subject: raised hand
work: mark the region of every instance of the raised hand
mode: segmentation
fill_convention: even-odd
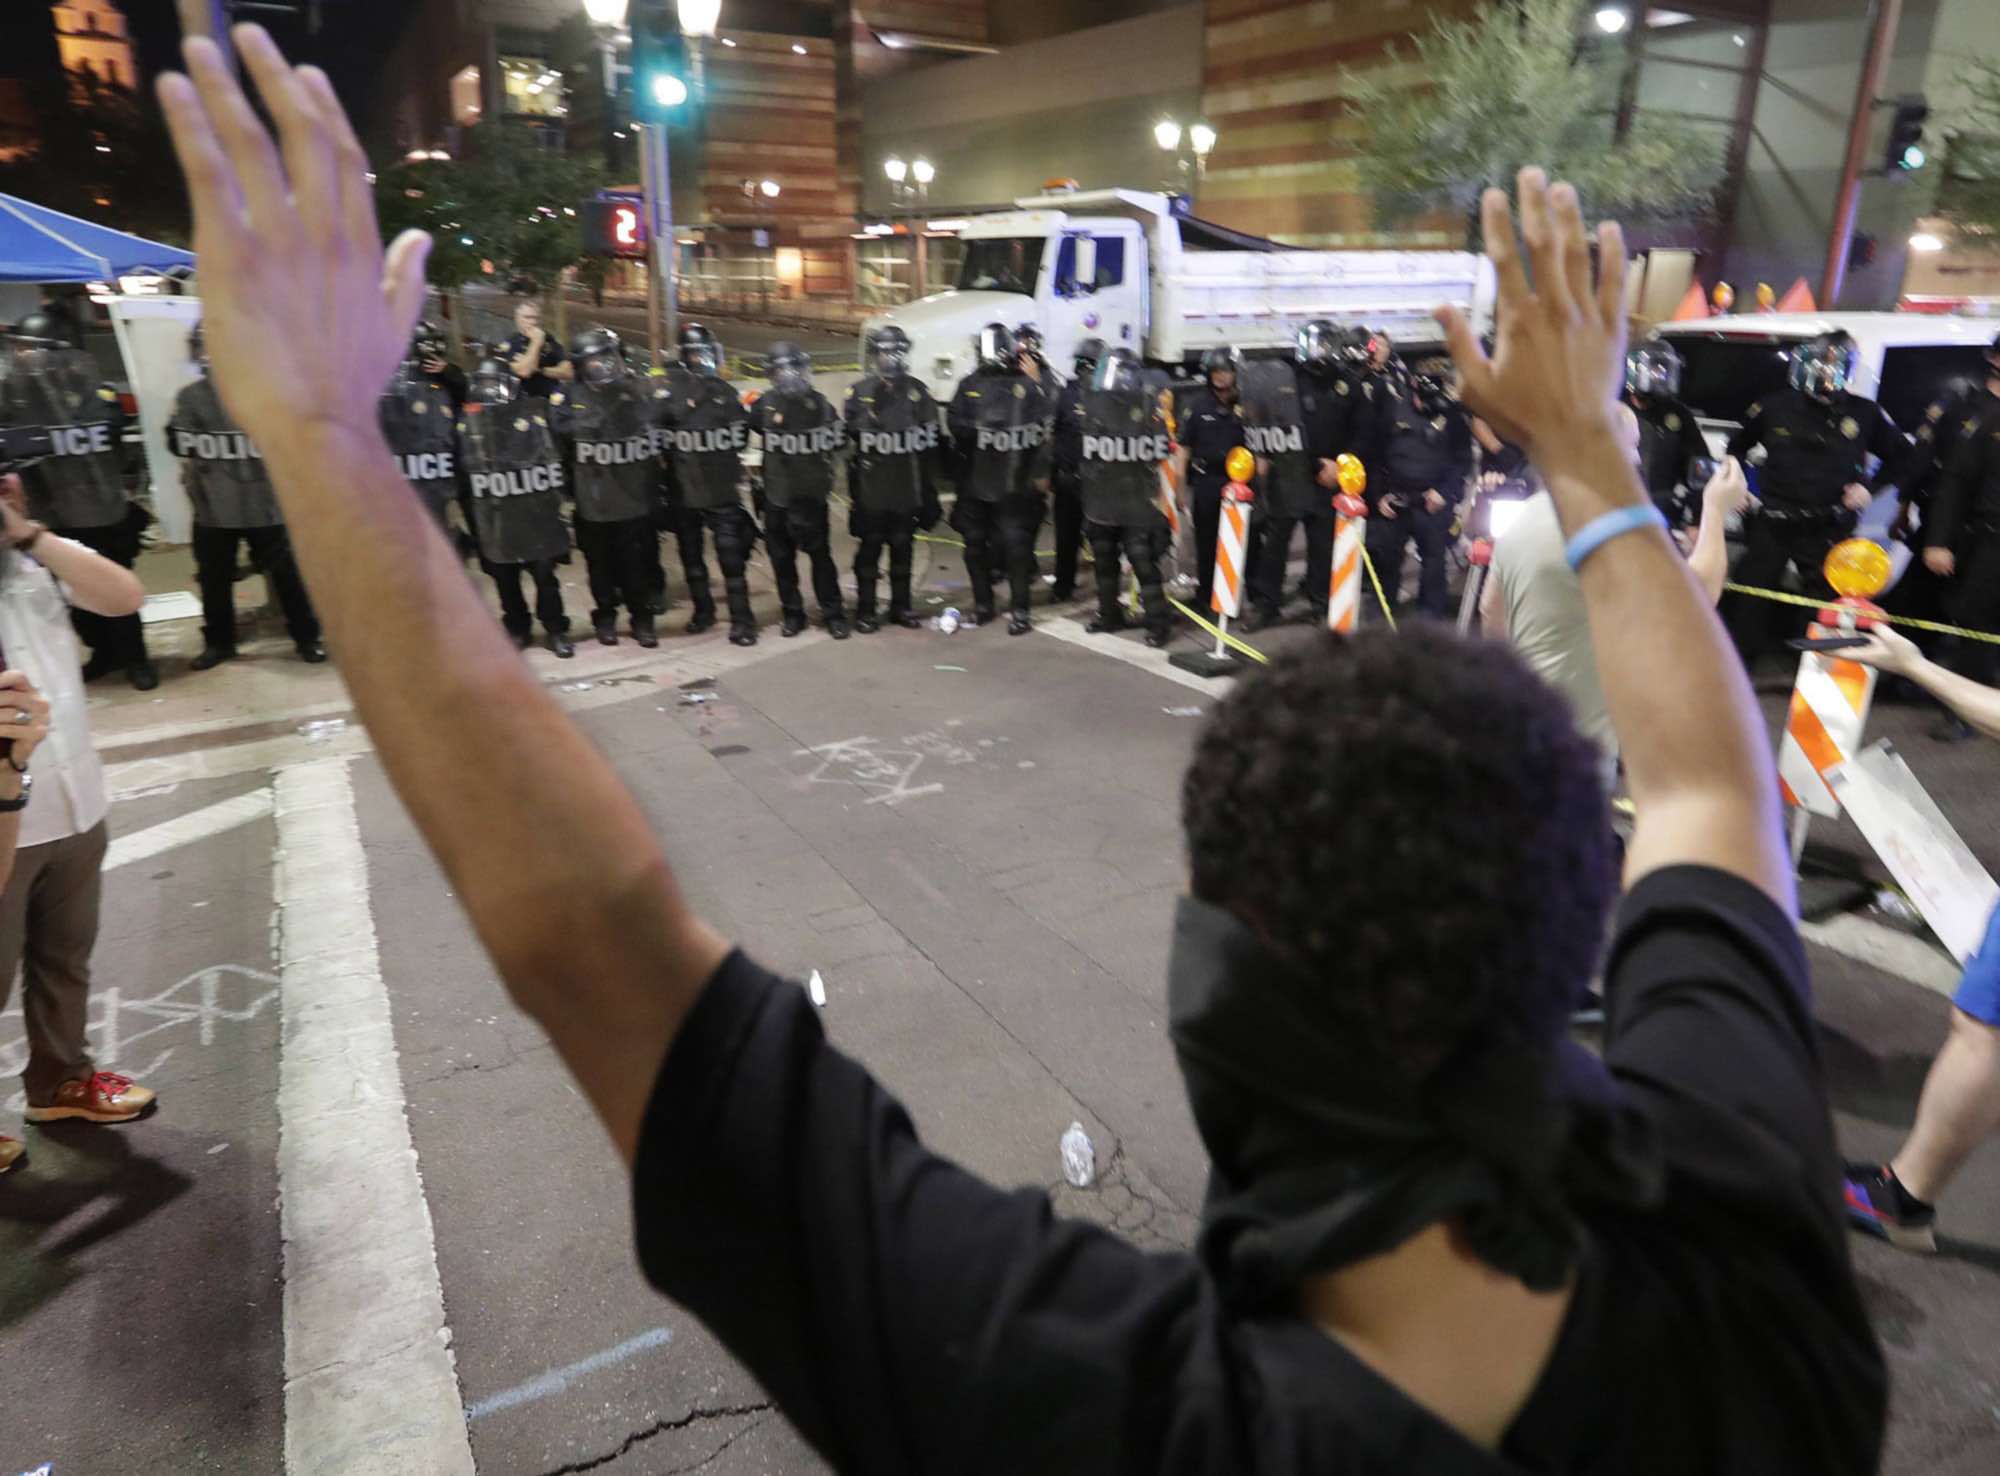
[[[1606,221],[1597,232],[1599,264],[1594,273],[1576,189],[1565,183],[1550,186],[1543,171],[1533,167],[1521,170],[1518,182],[1524,261],[1505,194],[1496,188],[1485,191],[1481,206],[1486,250],[1499,277],[1494,353],[1485,353],[1464,313],[1452,306],[1438,309],[1458,371],[1463,401],[1507,439],[1523,447],[1546,476],[1561,473],[1613,433],[1613,409],[1622,386],[1626,331],[1624,312],[1624,242],[1618,225]]]
[[[206,0],[180,0],[188,75],[164,74],[157,87],[175,148],[189,185],[207,336],[214,377],[226,407],[246,432],[268,450],[288,436],[330,427],[350,432],[374,426],[378,394],[403,354],[422,301],[429,237],[407,231],[384,253],[377,225],[365,156],[323,72],[287,64],[261,26],[234,27],[231,36],[278,130],[275,141],[252,109],[215,43],[198,34],[207,12]]]

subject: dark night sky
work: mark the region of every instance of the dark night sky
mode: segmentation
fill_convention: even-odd
[[[350,111],[366,109],[374,79],[405,21],[415,8],[415,0],[322,0],[322,23],[318,37],[307,36],[304,20],[249,13],[244,18],[262,20],[294,60],[314,62],[326,68]],[[46,0],[0,0],[0,75],[25,75],[54,70],[57,64],[50,8]],[[149,79],[175,64],[179,30],[173,0],[121,0],[139,48],[142,68]],[[305,0],[296,0],[303,12]]]

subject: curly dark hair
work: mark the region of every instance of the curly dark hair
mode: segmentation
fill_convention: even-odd
[[[1201,735],[1183,783],[1182,810],[1194,896],[1229,909],[1326,984],[1327,1009],[1420,1081],[1473,1032],[1499,1031],[1538,1044],[1563,1028],[1600,955],[1615,885],[1612,832],[1601,778],[1602,752],[1578,731],[1566,703],[1503,645],[1417,624],[1344,638],[1327,634],[1277,655],[1220,704]]]

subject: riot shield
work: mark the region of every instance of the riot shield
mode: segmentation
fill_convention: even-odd
[[[476,535],[483,558],[494,564],[514,564],[561,557],[568,552],[569,538],[561,517],[563,468],[554,440],[538,402],[520,401],[510,404],[467,404],[462,438]]]

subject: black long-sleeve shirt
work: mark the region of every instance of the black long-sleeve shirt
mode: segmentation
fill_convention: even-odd
[[[1940,484],[1934,502],[1928,540],[1931,546],[1954,548],[1966,535],[1981,536],[2000,530],[2000,404],[1978,420],[1961,422],[1956,450]]]
[[[1742,461],[1754,447],[1763,446],[1767,457],[1758,475],[1758,494],[1766,507],[1793,512],[1839,512],[1844,489],[1850,484],[1887,485],[1910,444],[1879,404],[1850,393],[1838,393],[1823,401],[1791,388],[1752,405],[1728,446],[1728,454]],[[1866,473],[1866,458],[1872,454],[1881,463],[1873,480]]]

